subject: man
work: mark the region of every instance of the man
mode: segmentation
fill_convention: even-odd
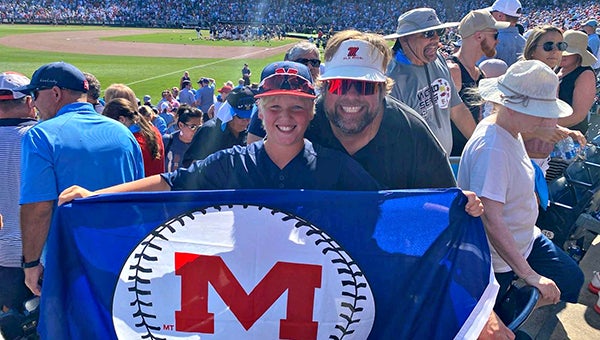
[[[251,71],[248,66],[248,64],[244,63],[244,65],[241,71],[242,75],[242,79],[244,80],[244,84],[245,86],[249,86],[251,83],[250,79],[251,75]]]
[[[394,59],[390,65],[388,74],[395,82],[391,95],[409,106],[419,113],[425,120],[442,145],[448,155],[452,149],[452,138],[451,119],[465,137],[470,137],[475,127],[475,123],[471,114],[460,98],[452,81],[448,67],[442,55],[438,50],[440,36],[444,34],[446,28],[455,26],[459,23],[441,23],[433,9],[427,8],[417,8],[401,15],[398,20],[398,27],[396,33],[385,37],[387,39],[397,39],[393,49],[395,53]]]
[[[25,283],[34,294],[41,295],[39,281],[44,273],[40,258],[49,228],[58,195],[62,190],[75,184],[98,188],[130,181],[144,177],[143,162],[140,148],[131,132],[121,123],[95,112],[92,105],[87,102],[87,93],[89,86],[82,72],[73,65],[61,61],[44,65],[34,72],[29,85],[16,88],[15,91],[31,95],[42,122],[30,129],[23,137],[21,157],[21,190],[20,194],[21,214],[21,225],[23,245],[23,267],[25,271]]]
[[[19,212],[20,159],[21,143],[22,136],[36,123],[34,107],[31,97],[15,91],[15,88],[29,84],[29,79],[23,75],[15,72],[6,71],[0,74],[0,159],[0,176],[3,183],[0,187],[0,211],[2,218],[2,224],[0,228],[0,311],[6,312],[10,310],[21,312],[23,302],[32,294],[24,282],[24,272],[21,266],[22,251]]]
[[[246,145],[246,130],[248,126],[250,117],[255,100],[253,91],[249,87],[245,87],[241,89],[235,89],[228,94],[226,104],[222,106],[213,119],[206,121],[194,136],[190,145],[183,158],[183,166],[186,167],[196,160],[202,160],[214,152],[232,147],[236,145]]]
[[[480,70],[476,65],[477,61],[483,56],[490,57],[494,57],[496,53],[495,47],[498,43],[497,39],[498,29],[506,28],[510,25],[505,22],[497,22],[487,10],[476,10],[468,13],[461,21],[458,27],[458,31],[462,38],[462,43],[458,50],[447,61],[454,85],[463,101],[471,113],[476,124],[482,119],[481,112],[482,107],[479,103],[478,97],[474,95],[473,90],[484,76]],[[452,147],[451,156],[460,156],[467,140],[458,129],[454,123],[452,123],[452,136],[453,140]]]
[[[195,98],[195,92],[192,88],[191,83],[189,80],[185,80],[181,82],[183,86],[179,94],[179,100],[180,104],[184,104],[192,106],[194,104]]]
[[[214,89],[209,86],[210,82],[209,78],[201,78],[198,82],[200,88],[196,91],[195,98],[194,106],[198,107],[203,113],[203,119],[205,122],[209,120],[208,113],[209,108],[214,104]]]
[[[202,112],[196,108],[185,104],[180,106],[177,112],[177,130],[173,133],[163,135],[163,142],[165,149],[165,172],[171,172],[177,169],[181,164],[185,153],[191,144],[194,134],[202,125]]]
[[[519,0],[496,0],[491,7],[487,8],[493,16],[495,20],[502,22],[508,22],[510,26],[503,29],[499,29],[498,44],[496,47],[497,53],[495,58],[503,60],[509,66],[516,62],[523,52],[525,45],[526,39],[521,35],[517,26],[517,23],[522,14],[522,7]]]
[[[233,89],[231,86],[225,85],[222,87],[217,91],[219,94],[216,99],[216,103],[215,101],[214,106],[210,111],[214,111],[212,113],[211,119],[213,118],[215,113],[219,111],[219,109],[223,106],[226,101],[227,97],[229,94]]]
[[[101,114],[104,108],[104,104],[99,100],[101,91],[101,85],[97,78],[91,73],[84,72],[84,75],[89,84],[89,88],[87,97],[87,101],[93,105],[96,112]]]
[[[597,26],[597,21],[594,19],[590,19],[583,24],[582,29],[588,36],[588,46],[591,50],[591,52],[594,56],[598,55],[598,51],[600,47],[600,38],[596,32]]]
[[[534,192],[535,172],[525,148],[521,134],[532,131],[545,121],[570,115],[573,111],[570,106],[557,98],[559,79],[548,66],[535,59],[514,63],[502,77],[481,80],[479,90],[483,99],[494,103],[496,114],[488,117],[481,122],[466,146],[459,166],[458,181],[462,188],[476,192],[484,203],[485,211],[482,217],[491,248],[493,266],[496,278],[500,284],[500,297],[507,290],[515,275],[539,289],[542,298],[538,305],[554,304],[561,300],[576,303],[583,280],[583,274],[576,263],[565,253],[544,236],[535,225],[538,213],[536,196]]]
[[[388,44],[380,36],[356,31],[342,31],[330,38],[324,56],[328,66],[321,76],[321,94],[316,103],[317,112],[306,135],[309,140],[327,147],[346,152],[356,160],[386,189],[408,189],[456,187],[453,174],[443,148],[433,134],[425,121],[413,110],[389,95],[393,82],[384,72],[392,57]],[[510,339],[515,336],[506,328],[493,312],[482,333],[482,338],[495,335]],[[481,207],[473,193],[466,193],[469,199],[465,209],[471,215],[478,216]]]

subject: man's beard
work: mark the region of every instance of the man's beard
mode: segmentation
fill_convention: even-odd
[[[352,135],[360,133],[373,122],[377,115],[377,112],[373,112],[368,109],[362,116],[352,120],[346,119],[340,114],[338,113],[336,108],[335,112],[326,112],[329,121],[343,133],[348,135]]]
[[[488,44],[487,39],[485,39],[480,42],[481,49],[486,57],[491,58],[495,56],[496,55],[496,51],[495,46],[492,46]]]

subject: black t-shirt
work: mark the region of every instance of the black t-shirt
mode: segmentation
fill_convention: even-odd
[[[396,100],[386,95],[384,116],[378,132],[370,142],[351,156],[360,164],[386,189],[448,188],[456,186],[456,182],[445,152],[423,119],[407,105]],[[342,145],[333,134],[330,124],[324,112],[322,100],[318,100],[316,107],[316,115],[305,135],[311,142],[330,148],[346,152]]]
[[[224,131],[221,128],[222,121],[215,117],[212,119],[205,122],[195,134],[184,156],[182,164],[184,167],[188,167],[194,160],[202,160],[213,153],[221,150],[230,148],[236,145],[245,145],[247,132],[245,131],[239,133],[238,137],[235,137],[227,127]]]

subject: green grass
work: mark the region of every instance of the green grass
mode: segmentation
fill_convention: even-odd
[[[190,29],[186,30],[180,29],[166,29],[158,30],[157,28],[156,33],[119,36],[103,38],[100,40],[133,42],[156,43],[178,44],[189,45],[226,46],[233,46],[237,47],[242,46],[275,47],[297,42],[299,39],[292,39],[288,38],[280,40],[274,39],[267,42],[263,40],[257,41],[249,41],[245,42],[239,41],[219,40],[215,41],[207,40],[209,33],[208,31],[202,31],[203,39],[198,39],[195,31]]]
[[[248,63],[253,73],[252,80],[258,82],[261,69],[271,62],[283,59],[283,53],[269,58],[261,59],[228,60],[222,59],[148,57],[106,56],[77,54],[73,53],[44,52],[18,49],[0,45],[0,71],[10,70],[20,72],[30,77],[39,66],[47,63],[57,61],[63,61],[73,64],[83,71],[93,73],[100,81],[104,89],[113,83],[123,83],[131,87],[139,98],[146,94],[150,94],[155,104],[160,98],[160,94],[163,89],[179,86],[179,82],[184,70],[190,71],[190,76],[194,82],[201,77],[210,77],[215,79],[219,88],[225,81],[232,80],[235,84],[241,76],[241,71],[244,61]],[[13,34],[37,33],[54,31],[112,29],[116,28],[73,26],[0,25],[0,37]],[[148,36],[161,42],[165,43],[164,39],[181,34],[179,29],[169,35],[165,30],[157,30],[156,34],[146,34],[130,38],[140,41]]]

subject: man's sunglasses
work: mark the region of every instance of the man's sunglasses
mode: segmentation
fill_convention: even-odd
[[[544,51],[549,52],[554,50],[556,45],[556,49],[560,51],[565,51],[568,47],[568,43],[563,41],[561,42],[554,42],[548,41],[550,42],[545,42],[542,46]]]
[[[309,64],[314,67],[319,67],[321,63],[322,62],[318,59],[311,59],[301,58],[294,61],[305,65],[308,66]]]
[[[31,96],[34,101],[39,97],[39,92],[45,90],[51,89],[53,87],[40,87],[42,88],[37,88],[33,90],[30,92]]]
[[[423,37],[429,39],[433,37],[436,33],[438,37],[442,37],[445,34],[446,30],[445,28],[439,28],[441,29],[437,29],[424,32],[421,33]]]
[[[497,31],[491,32],[493,31],[484,31],[483,33],[493,34],[494,41],[495,40],[497,40],[499,35],[499,32]]]
[[[348,93],[353,86],[360,95],[372,95],[376,93],[379,84],[382,83],[376,82],[347,79],[333,79],[327,80],[328,88],[328,92],[332,94],[339,95],[344,95]]]
[[[285,73],[275,73],[262,80],[259,86],[259,93],[262,93],[275,90],[281,90],[298,91],[309,94],[314,95],[315,93],[314,88],[311,82],[307,79],[301,76],[295,74]]]

